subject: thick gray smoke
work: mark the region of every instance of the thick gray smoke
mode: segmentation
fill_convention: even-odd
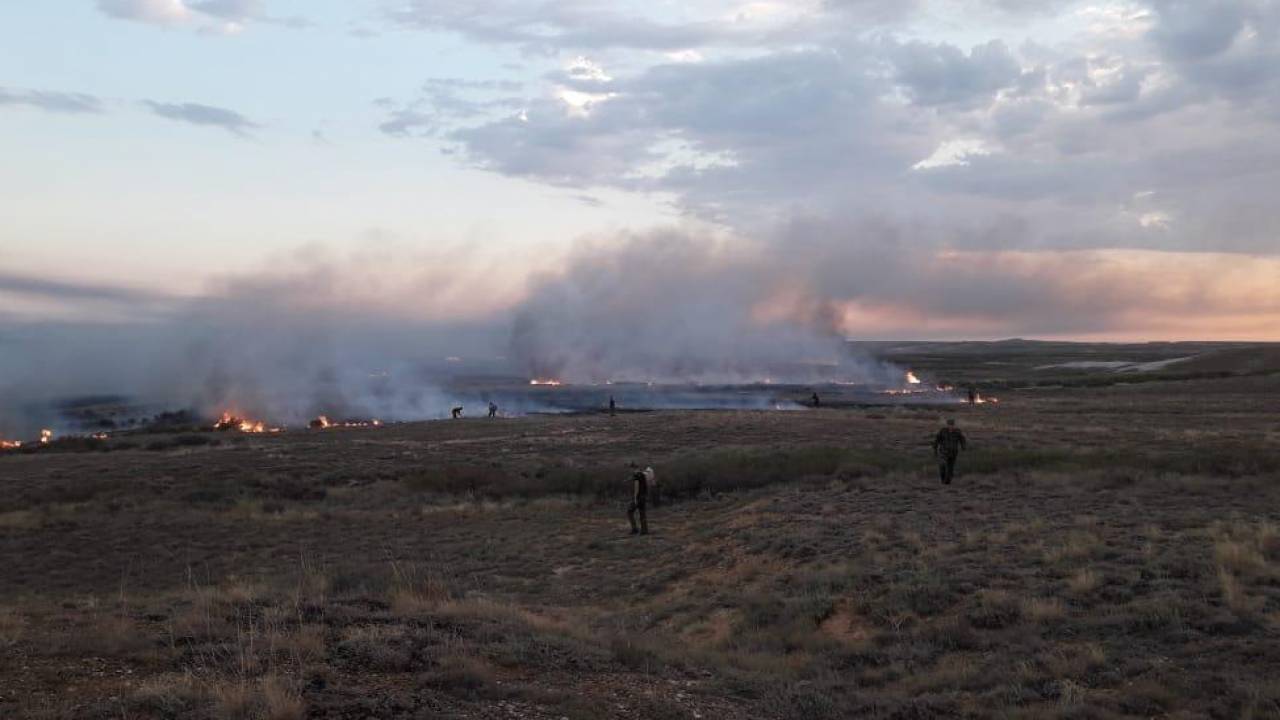
[[[464,319],[440,320],[456,300],[435,275],[379,294],[377,271],[365,266],[312,262],[302,272],[238,278],[192,300],[46,282],[35,288],[45,301],[111,306],[106,318],[91,322],[36,324],[0,320],[0,434],[28,436],[41,426],[57,426],[59,402],[88,395],[119,395],[152,410],[192,409],[210,418],[224,411],[296,426],[322,413],[337,417],[403,420],[445,417],[453,404],[487,398],[483,378],[507,377],[510,383],[543,376],[576,383],[641,381],[663,383],[807,382],[816,380],[889,381],[894,372],[850,357],[821,300],[803,291],[806,279],[793,277],[768,253],[677,233],[659,233],[577,250],[560,272],[534,278],[523,301],[512,307]],[[33,294],[32,283],[0,280],[0,293]],[[507,398],[503,403],[516,411],[538,409],[530,401]]]
[[[511,340],[512,355],[533,375],[577,382],[615,381],[729,383],[771,381],[866,380],[874,364],[852,359],[824,301],[805,292],[806,277],[790,277],[760,248],[729,247],[675,232],[630,238],[620,246],[581,249],[562,273],[540,279],[515,314]]]

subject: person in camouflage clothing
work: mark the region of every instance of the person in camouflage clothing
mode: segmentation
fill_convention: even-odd
[[[939,467],[940,477],[942,484],[951,484],[954,474],[955,465],[960,451],[966,448],[966,439],[964,435],[955,425],[955,419],[948,419],[945,427],[939,430],[935,437],[932,445]]]
[[[632,535],[648,535],[647,512],[647,502],[649,494],[649,477],[646,472],[639,469],[638,465],[632,462],[629,466],[630,470],[630,480],[632,492],[632,500],[628,506],[627,513]],[[637,525],[636,518],[637,511],[639,516],[639,525]]]

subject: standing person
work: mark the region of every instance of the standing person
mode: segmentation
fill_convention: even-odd
[[[451,410],[451,415],[453,419],[460,419],[463,411],[463,406],[454,406]]]
[[[955,419],[948,419],[945,426],[935,436],[932,446],[939,465],[940,476],[942,484],[947,485],[951,484],[954,474],[955,463],[961,450],[966,448],[966,439],[964,435],[955,425]]]
[[[813,408],[819,408],[821,403],[819,396],[815,391],[812,395]]]
[[[968,401],[971,405],[976,403],[977,393],[975,386],[969,384],[968,391]]]
[[[609,413],[612,417],[616,412],[616,403],[614,397],[611,395],[609,398],[608,408],[609,406]]]
[[[639,469],[636,463],[630,465],[631,471],[630,480],[632,487],[632,500],[628,507],[627,513],[632,535],[648,535],[647,516],[646,509],[648,494],[648,478],[645,472]],[[639,524],[637,527],[636,516],[637,510],[639,515]]]
[[[496,418],[498,411],[498,407],[494,401],[490,401],[488,407],[488,418]]]

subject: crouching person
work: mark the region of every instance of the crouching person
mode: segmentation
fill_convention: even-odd
[[[649,491],[648,485],[649,481],[645,471],[640,470],[633,463],[631,473],[632,499],[628,507],[627,513],[632,535],[640,534],[648,535],[647,516],[647,503]],[[636,516],[638,512],[639,518],[638,526]]]

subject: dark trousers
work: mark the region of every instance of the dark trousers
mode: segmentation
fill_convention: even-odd
[[[951,484],[954,475],[954,471],[957,458],[957,455],[947,455],[938,457],[938,465],[942,484]]]
[[[632,501],[628,507],[627,513],[631,528],[633,534],[638,532],[641,534],[648,534],[646,506],[646,502],[644,498],[640,498]],[[639,515],[639,526],[637,526],[636,517],[637,510]]]

